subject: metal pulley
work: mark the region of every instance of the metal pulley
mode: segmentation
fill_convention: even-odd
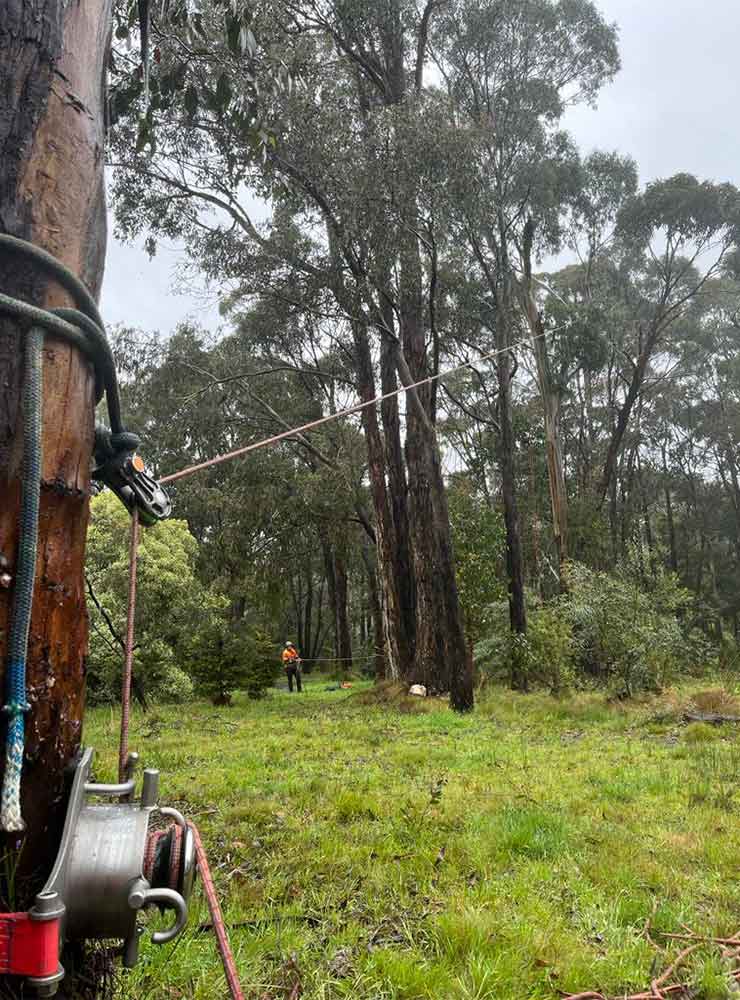
[[[140,442],[137,435],[127,432],[115,434],[102,424],[97,424],[95,430],[94,459],[96,463],[91,475],[94,480],[107,486],[116,494],[130,512],[136,510],[143,525],[150,526],[169,517],[172,509],[170,498],[163,486],[147,472],[143,461],[136,451]]]
[[[85,750],[76,765],[62,838],[54,868],[27,919],[32,922],[57,921],[59,954],[65,942],[93,939],[122,940],[123,966],[130,967],[137,962],[139,938],[144,929],[138,925],[138,912],[151,905],[173,912],[172,926],[151,935],[154,944],[165,944],[180,935],[187,921],[187,904],[195,879],[195,851],[192,833],[179,811],[158,805],[159,771],[145,769],[140,799],[134,801],[136,755],[130,755],[127,780],[119,784],[98,784],[90,781],[93,750]],[[54,996],[64,973],[55,954],[53,972],[47,967],[43,975],[30,975],[27,981],[43,996]],[[175,821],[167,830],[156,829],[151,822],[158,816]]]

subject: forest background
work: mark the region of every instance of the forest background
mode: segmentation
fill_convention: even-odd
[[[620,68],[616,28],[590,3],[292,3],[254,8],[212,0],[195,11],[173,4],[151,30],[155,52],[146,94],[128,4],[118,9],[111,131],[113,208],[120,235],[142,239],[155,257],[161,239],[178,241],[190,265],[220,289],[223,324],[217,333],[188,321],[165,335],[121,326],[114,337],[130,421],[148,440],[148,456],[163,473],[456,366],[468,369],[348,420],[184,482],[174,490],[179,522],[160,527],[143,553],[152,589],[135,671],[140,698],[185,698],[198,687],[225,701],[236,686],[258,693],[269,681],[281,639],[296,638],[305,658],[449,692],[454,708],[470,708],[477,680],[503,676],[516,687],[604,684],[620,695],[661,686],[669,675],[735,662],[740,497],[738,474],[737,272],[738,192],[727,182],[680,172],[641,185],[628,150],[581,153],[562,125],[568,109],[593,103]],[[110,528],[116,512],[103,497],[95,502],[89,570],[94,632],[90,679],[93,698],[113,698],[122,629],[125,553]]]

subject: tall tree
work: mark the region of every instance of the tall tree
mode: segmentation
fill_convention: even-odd
[[[494,305],[497,345],[503,352],[498,361],[499,389],[500,457],[509,561],[511,625],[514,631],[526,630],[521,549],[514,483],[514,458],[510,382],[514,340],[527,331],[531,335],[544,418],[553,525],[560,560],[567,555],[567,502],[558,404],[533,275],[534,254],[558,249],[562,240],[562,216],[578,185],[578,160],[571,141],[557,128],[567,105],[580,100],[591,100],[618,68],[615,28],[606,23],[593,4],[522,0],[506,3],[460,0],[450,6],[435,38],[441,68],[453,103],[477,140],[476,173],[463,198],[456,190],[456,210],[464,237]]]
[[[150,109],[159,151],[155,157],[119,163],[117,193],[120,222],[131,232],[142,227],[187,235],[191,252],[219,276],[243,282],[246,263],[260,257],[263,274],[270,264],[272,286],[290,270],[303,285],[323,292],[350,327],[358,393],[365,400],[375,394],[374,351],[380,358],[380,383],[385,392],[435,373],[440,353],[434,321],[435,232],[431,230],[428,206],[430,170],[417,145],[426,128],[423,78],[430,21],[439,5],[394,1],[390,3],[295,3],[276,5],[271,27],[289,65],[300,74],[302,86],[275,94],[266,111],[275,128],[258,158],[244,124],[243,96],[249,91],[249,67],[226,48],[218,65],[211,55],[190,65],[205,100],[194,103],[189,90],[167,123],[157,121],[157,107]],[[470,708],[472,692],[455,580],[444,484],[435,427],[436,391],[424,387],[409,390],[402,448],[399,404],[390,400],[381,410],[380,428],[372,410],[364,413],[389,643],[389,667],[436,690],[450,690],[455,707]],[[256,229],[245,206],[244,185],[248,179],[270,198],[276,210],[270,235]],[[215,204],[230,222],[204,227],[203,208]],[[303,225],[302,239],[282,223],[287,216]],[[215,3],[208,7],[206,21],[219,17]],[[159,94],[169,71],[165,63],[160,70]]]

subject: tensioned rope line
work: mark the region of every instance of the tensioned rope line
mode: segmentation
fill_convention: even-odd
[[[475,359],[388,392],[331,414],[188,467],[164,477],[158,481],[163,484],[175,482],[192,474],[272,445],[350,415],[360,412],[385,400],[471,368],[475,365],[526,345],[560,330],[561,326],[521,340],[505,348],[500,348],[482,355]],[[128,723],[130,707],[130,672],[133,653],[133,632],[127,635],[125,658],[124,680],[122,692],[122,722],[118,761],[125,762],[128,743]],[[131,556],[129,566],[129,600],[127,621],[132,624],[135,616],[136,590],[136,548],[138,541],[138,525],[131,523]]]
[[[523,339],[508,346],[483,354],[475,359],[387,392],[360,403],[277,434],[185,468],[179,471],[163,477],[159,480],[162,484],[171,483],[205,469],[248,454],[265,447],[271,446],[300,434],[362,411],[386,400],[439,380],[443,380],[457,373],[471,368],[480,363],[525,346],[551,335],[565,328],[561,326]]]
[[[123,782],[126,778],[129,742],[130,706],[130,696],[132,684],[133,661],[135,634],[135,620],[139,527],[138,511],[134,509],[131,516],[129,550],[129,572],[127,602],[127,616],[124,663],[122,675],[121,716],[119,750],[119,781]]]

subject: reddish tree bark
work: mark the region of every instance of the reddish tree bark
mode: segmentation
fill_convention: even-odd
[[[103,171],[105,71],[110,36],[111,0],[83,3],[64,0],[5,0],[0,12],[0,230],[25,239],[55,255],[98,296],[102,280],[106,235]],[[90,365],[77,349],[49,334],[44,349],[43,454],[39,548],[28,660],[29,713],[22,790],[23,813],[28,827],[19,868],[22,906],[43,882],[55,857],[64,813],[64,769],[81,744],[87,628],[83,575],[94,426],[94,375]],[[0,549],[14,571],[18,542],[19,480],[23,455],[20,401],[23,366],[23,337],[16,322],[0,316],[0,380],[4,388],[0,405]],[[0,286],[5,292],[44,307],[74,305],[69,296],[40,269],[2,253],[0,257]],[[13,588],[0,591],[0,667],[4,680],[7,632]]]

